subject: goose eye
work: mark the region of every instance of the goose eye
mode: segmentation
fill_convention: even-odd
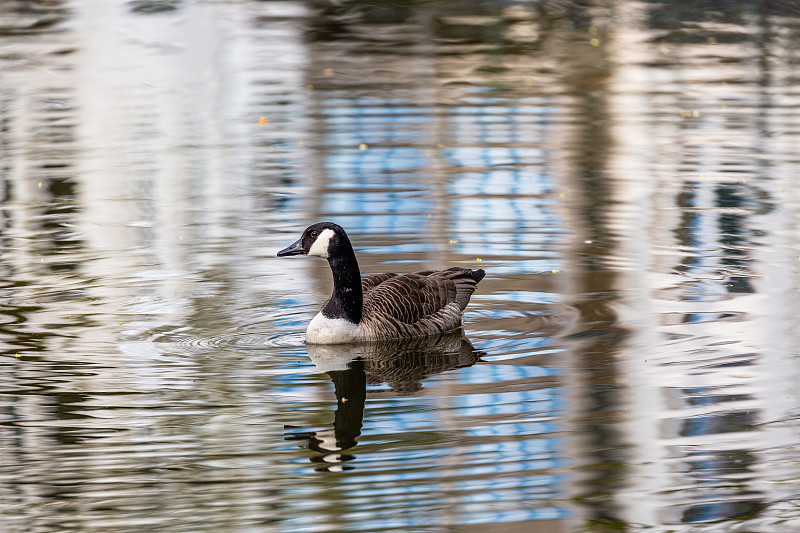
[[[312,237],[316,237],[318,236],[318,232],[315,230],[310,233],[311,238]]]

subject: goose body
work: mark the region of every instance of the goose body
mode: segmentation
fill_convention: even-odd
[[[441,271],[425,270],[402,275],[391,273],[361,276],[353,248],[344,230],[334,223],[322,222],[308,227],[300,239],[276,254],[280,257],[292,255],[312,255],[327,258],[332,272],[334,283],[333,293],[317,315],[311,321],[306,332],[306,342],[312,344],[333,344],[413,338],[452,331],[461,328],[462,313],[485,272],[481,269],[471,270],[455,267]]]

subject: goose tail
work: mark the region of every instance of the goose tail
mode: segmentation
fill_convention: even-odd
[[[482,269],[476,269],[474,270],[469,270],[470,275],[475,282],[477,283],[481,281],[484,277],[486,272]]]
[[[468,269],[464,269],[460,267],[452,267],[447,269],[447,271],[463,273],[469,276],[476,284],[482,280],[485,276],[485,271],[482,269],[473,269],[475,270]]]
[[[469,270],[458,267],[452,267],[445,271],[451,273],[448,277],[452,279],[455,283],[456,292],[455,299],[458,303],[462,311],[466,308],[471,296],[475,290],[477,283],[483,279],[486,272],[482,269]]]

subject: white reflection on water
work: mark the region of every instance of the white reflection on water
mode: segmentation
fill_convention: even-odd
[[[797,39],[799,14],[792,5],[708,4],[708,9],[627,2],[592,9],[554,2],[403,6],[264,2],[214,3],[140,1],[123,3],[58,2],[2,6],[11,16],[0,21],[2,226],[0,441],[6,453],[0,464],[3,531],[56,530],[477,530],[505,525],[518,528],[785,531],[798,523],[797,254]],[[325,263],[273,257],[311,221],[331,217],[349,229],[365,272],[480,264],[488,273],[464,318],[475,351],[457,348],[343,358],[338,366],[324,366],[302,345],[302,331],[330,288]]]

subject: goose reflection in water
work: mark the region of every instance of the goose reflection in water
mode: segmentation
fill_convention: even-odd
[[[449,334],[393,341],[352,344],[326,345],[307,345],[309,355],[317,369],[328,374],[334,384],[337,406],[332,429],[308,432],[296,432],[286,427],[286,440],[302,440],[307,442],[306,447],[318,453],[311,461],[327,464],[316,469],[320,471],[339,471],[353,468],[343,465],[347,461],[352,461],[356,457],[342,452],[355,446],[361,431],[368,385],[387,384],[384,388],[370,389],[370,394],[389,392],[407,396],[415,394],[422,389],[422,380],[433,375],[475,364],[484,353],[474,349],[461,330]]]

